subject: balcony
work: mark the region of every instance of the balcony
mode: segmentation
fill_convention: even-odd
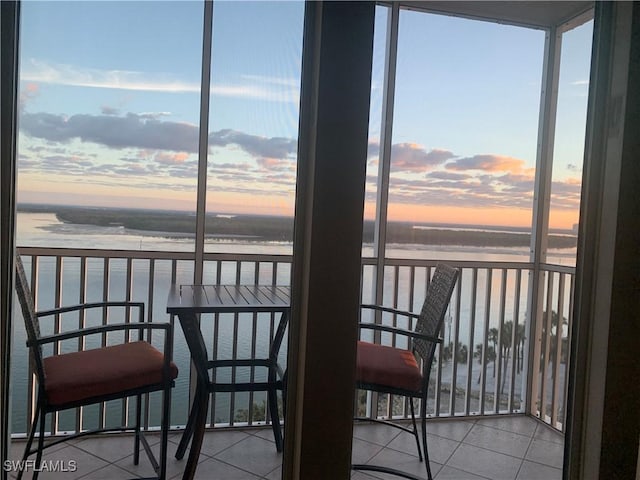
[[[335,79],[322,75],[328,83],[356,85],[358,93],[369,92],[366,99],[341,88],[331,88],[334,98],[306,97],[295,90],[293,104],[301,104],[300,119],[307,121],[315,110],[315,100],[324,105],[337,105],[327,110],[338,112],[355,112],[357,118],[339,118],[355,130],[332,131],[337,123],[328,120],[330,145],[341,147],[334,152],[327,150],[318,165],[325,169],[328,178],[337,180],[335,172],[340,171],[346,185],[325,191],[308,187],[318,197],[311,202],[330,214],[308,219],[313,225],[313,232],[345,231],[352,241],[350,255],[341,258],[337,253],[347,242],[336,242],[329,236],[315,240],[307,245],[326,244],[324,262],[314,255],[323,273],[332,259],[338,264],[351,260],[349,271],[352,288],[344,287],[344,298],[355,300],[359,291],[362,302],[383,304],[407,310],[418,310],[423,298],[438,255],[424,259],[408,258],[385,252],[386,247],[396,239],[388,225],[404,215],[407,204],[416,207],[416,216],[443,223],[455,222],[462,207],[470,217],[464,220],[465,224],[507,224],[515,218],[496,218],[497,214],[517,214],[519,228],[531,232],[530,251],[519,257],[496,260],[491,255],[481,257],[474,254],[447,260],[462,271],[450,305],[443,333],[444,343],[436,353],[427,408],[432,426],[434,460],[439,478],[470,477],[472,473],[483,478],[524,478],[554,468],[542,476],[552,478],[559,475],[562,453],[561,445],[565,428],[568,382],[569,344],[573,321],[574,268],[549,264],[548,248],[553,248],[550,238],[559,224],[565,234],[573,236],[577,219],[580,183],[556,168],[562,166],[560,161],[553,166],[554,144],[570,144],[579,150],[584,143],[581,136],[556,127],[556,113],[567,91],[560,90],[560,71],[565,68],[561,55],[562,38],[571,44],[571,32],[590,18],[589,2],[577,2],[570,11],[552,11],[556,17],[534,22],[519,18],[504,19],[518,27],[531,27],[534,31],[501,30],[509,41],[502,40],[496,44],[513,46],[518,58],[536,58],[540,65],[532,69],[534,76],[516,80],[518,84],[528,84],[536,94],[522,93],[510,98],[513,84],[500,88],[496,80],[519,70],[507,60],[491,67],[493,53],[483,60],[475,57],[493,50],[477,45],[479,53],[473,53],[474,41],[463,42],[444,58],[423,59],[429,75],[415,75],[414,45],[440,45],[440,38],[426,39],[411,35],[437,31],[442,20],[435,2],[422,12],[415,4],[383,3],[376,5],[372,31],[363,32],[374,39],[373,61],[357,70],[352,58],[345,58],[348,68],[363,75],[343,81],[345,68],[338,68],[333,54],[329,73],[336,73]],[[36,101],[21,112],[23,152],[33,152],[34,158],[25,155],[20,166],[22,178],[41,180],[43,169],[53,157],[42,153],[54,144],[41,145],[37,142],[52,141],[50,132],[35,128],[42,118],[66,120],[69,113],[83,120],[93,120],[149,126],[176,127],[189,134],[187,143],[152,142],[149,151],[139,150],[142,144],[122,142],[101,136],[85,138],[82,129],[68,131],[59,142],[94,143],[110,153],[125,146],[131,149],[125,157],[112,158],[85,151],[91,158],[84,162],[74,160],[74,178],[93,178],[84,174],[97,174],[94,180],[87,180],[87,186],[108,184],[110,194],[124,193],[120,201],[128,207],[133,203],[142,208],[159,208],[165,206],[159,200],[170,200],[169,207],[189,205],[189,232],[195,231],[195,239],[188,252],[142,250],[142,244],[125,246],[125,250],[110,250],[121,247],[109,245],[104,249],[24,247],[20,249],[28,269],[39,309],[92,300],[126,299],[146,302],[148,320],[152,322],[176,321],[164,312],[169,285],[173,283],[210,283],[282,285],[299,284],[292,271],[292,256],[279,254],[212,253],[205,244],[212,218],[233,215],[249,198],[261,212],[268,194],[276,194],[280,206],[284,198],[291,200],[283,209],[292,214],[294,184],[306,188],[308,157],[319,146],[312,143],[325,135],[322,124],[314,125],[315,131],[300,123],[300,130],[290,129],[284,132],[267,130],[235,131],[218,121],[226,116],[218,108],[220,92],[249,92],[254,90],[231,90],[222,88],[216,75],[219,56],[211,56],[211,50],[225,51],[225,42],[211,37],[214,22],[241,13],[245,24],[250,12],[224,11],[224,2],[214,18],[211,2],[205,2],[204,11],[189,11],[191,25],[204,25],[202,38],[191,38],[193,51],[203,45],[201,69],[199,56],[194,57],[192,66],[183,70],[214,73],[214,78],[203,75],[199,86],[191,80],[182,87],[192,105],[188,110],[200,112],[198,116],[162,120],[165,110],[155,109],[155,105],[165,105],[168,97],[152,101],[153,111],[138,105],[139,113],[119,111],[108,102],[101,104],[101,115],[79,111],[51,112],[39,111]],[[259,393],[245,394],[217,394],[211,397],[207,426],[218,431],[210,433],[210,443],[222,441],[229,449],[204,448],[203,463],[227,462],[227,468],[236,467],[230,459],[236,446],[259,457],[268,440],[261,430],[270,424],[265,411],[265,397]],[[266,350],[274,334],[275,319],[264,314],[230,314],[217,323],[223,316],[203,316],[202,327],[208,346],[215,358],[242,358]],[[357,426],[353,457],[362,461],[379,460],[409,471],[423,472],[415,459],[405,453],[401,437],[388,437],[373,426]],[[128,402],[112,402],[95,409],[86,408],[57,415],[47,427],[47,434],[56,436],[96,427],[107,427],[127,419],[132,407]],[[14,396],[12,417],[14,438],[18,443],[28,429],[34,406],[32,401],[36,388],[25,351],[16,347],[12,373]],[[176,324],[174,358],[181,372],[173,392],[171,421],[174,430],[179,431],[186,421],[194,377],[182,332]],[[392,396],[358,392],[356,407],[360,415],[378,418],[406,419],[409,411],[407,402]],[[490,25],[481,26],[486,15],[459,11],[460,17],[473,17],[466,20],[446,18],[448,32],[457,32],[461,39],[480,26],[493,35],[478,33],[473,37],[478,40],[492,37],[498,31]],[[361,257],[358,252],[362,228],[355,220],[362,220],[363,211],[345,212],[349,207],[362,204],[361,197],[337,198],[336,192],[360,192],[365,185],[365,218],[375,218],[372,231],[368,232],[374,246]],[[323,341],[319,335],[307,339],[323,355],[333,347],[335,328],[348,325],[349,317],[334,323],[326,322],[327,315],[319,315],[315,322],[329,333]],[[75,327],[110,321],[111,313],[103,312],[96,317],[65,315],[56,318],[50,327],[52,334],[71,325]],[[460,76],[451,69],[449,59],[458,57],[478,60],[483,67],[477,78],[467,72]],[[145,401],[145,429],[152,431],[158,426],[158,398],[152,395]],[[272,448],[267,448],[261,465],[271,465],[272,469],[245,473],[264,478],[277,476],[277,466],[282,459],[276,456]],[[105,467],[104,475],[108,477],[121,469],[122,452],[118,458],[95,458],[106,463],[82,474],[88,479]],[[274,85],[299,86],[286,76],[265,71],[263,75],[241,75],[242,80],[275,79]],[[315,84],[300,66],[303,53],[301,49],[295,60],[296,69],[289,74],[308,89]],[[523,113],[520,120],[501,114],[499,123],[486,122],[485,114],[504,103],[506,111]],[[419,122],[412,119],[408,107],[419,106],[408,93],[419,90],[416,99],[424,99],[430,107],[427,115],[420,114]],[[385,314],[368,320],[411,329],[412,325],[392,315]],[[433,73],[450,72],[456,81],[465,80],[450,92],[466,92],[473,102],[456,93],[448,94],[445,86],[454,83]],[[94,440],[87,440],[64,447],[102,455],[102,446],[97,453]],[[495,72],[491,84],[496,89],[493,93],[484,87],[475,95],[471,87],[485,84],[484,69]],[[309,442],[301,442],[309,452],[304,457],[310,466],[317,457],[318,447],[312,448]],[[257,372],[239,369],[228,374],[236,378],[249,377],[259,380]],[[382,333],[381,342],[402,347],[404,339]],[[318,386],[331,385],[321,372],[320,377],[306,376],[302,379]],[[321,303],[336,300],[330,285],[313,290],[327,293]],[[115,436],[103,445],[106,452],[119,448],[121,442]],[[247,165],[258,186],[258,190],[247,189]],[[225,191],[234,202],[223,208],[217,195]],[[347,341],[336,350],[346,355],[353,347],[352,336]],[[353,55],[358,59],[370,54],[370,41]],[[174,190],[194,193],[181,195],[179,203],[165,194]],[[211,132],[204,130],[198,121],[208,120],[209,110],[212,114]],[[15,346],[25,343],[17,318]],[[25,67],[22,78],[40,78],[36,72]],[[87,199],[97,192],[83,192],[70,188],[80,198]],[[117,229],[137,228],[111,221],[107,226]],[[441,113],[436,107],[442,95],[448,96]],[[477,135],[457,135],[450,140],[450,132],[477,132]],[[324,185],[332,184],[313,174],[310,179]],[[339,135],[348,140],[348,148],[335,141]],[[154,88],[134,83],[123,89]],[[301,25],[301,8],[291,18]],[[345,430],[344,440],[342,452],[346,452],[349,430]],[[334,374],[342,364],[338,361],[327,372]],[[581,77],[576,77],[571,86],[585,85]],[[276,125],[268,114],[267,121],[256,120],[265,125]],[[246,111],[242,102],[229,111]],[[572,162],[567,165],[568,170],[579,170],[580,166]],[[298,247],[296,259],[305,258],[305,253]],[[317,417],[322,421],[325,405],[321,405]],[[35,21],[42,12],[34,9],[31,19]],[[227,175],[230,166],[242,176]],[[342,383],[342,388],[334,391],[343,393],[351,383]],[[480,99],[489,100],[488,107],[474,102]],[[295,42],[302,47],[302,28]],[[182,464],[174,462],[175,471],[178,476]],[[467,147],[465,141],[477,140],[484,140]],[[206,479],[207,468],[202,467],[199,474]],[[340,223],[335,220],[344,209],[345,214]],[[342,405],[348,409],[353,399],[349,398]],[[287,173],[275,179],[274,170]],[[73,245],[83,247],[88,243],[86,239]],[[97,82],[91,88],[104,88],[104,83]],[[414,128],[431,134],[424,138]],[[461,182],[464,178],[478,180],[468,184]],[[76,166],[86,167],[86,172],[75,171]],[[281,145],[279,149],[265,148],[272,144]],[[461,125],[461,119],[470,119],[470,124]],[[132,181],[132,172],[143,182]],[[447,198],[442,209],[438,198]],[[359,168],[352,160],[362,158]],[[581,117],[570,124],[583,124]],[[402,160],[405,155],[419,162]],[[585,53],[590,43],[582,41]],[[306,51],[313,62],[321,62]],[[138,201],[146,196],[146,203],[138,205]],[[413,83],[417,78],[420,84],[417,90]],[[107,337],[95,343],[107,344]],[[207,105],[209,93],[215,98]],[[335,11],[336,18],[347,17]],[[365,474],[358,473],[355,477],[367,478]],[[169,39],[164,31],[160,39]],[[426,80],[436,82],[430,88]],[[538,450],[552,454],[548,458]],[[130,163],[139,168],[129,170]],[[456,432],[452,439],[448,429]],[[174,140],[180,135],[167,135]],[[157,168],[156,163],[170,168]],[[26,8],[27,26],[30,17]],[[353,101],[353,108],[344,108]],[[162,224],[156,231],[165,231]],[[341,41],[347,46],[351,39]],[[309,19],[314,14],[309,7]],[[341,464],[347,466],[347,456]],[[511,146],[506,139],[515,140]],[[136,41],[129,41],[132,49]],[[435,119],[438,129],[431,124]],[[128,168],[117,168],[122,163]],[[281,353],[287,355],[286,346]],[[255,15],[260,22],[262,15]]]
[[[521,480],[542,478],[549,480],[562,479],[563,438],[560,433],[531,418],[510,415],[505,417],[470,418],[462,420],[434,420],[430,422],[428,438],[432,460],[431,464],[435,479],[514,479]],[[232,428],[206,433],[196,479],[218,478],[243,480],[262,479],[280,479],[281,455],[276,453],[270,430],[261,428]],[[77,461],[77,471],[70,474],[44,474],[41,478],[105,479],[130,478],[151,474],[149,467],[143,461],[137,468],[133,463],[129,439],[119,436],[104,438],[86,438],[61,447],[45,455],[45,460]],[[353,458],[356,462],[389,465],[420,476],[425,476],[424,467],[403,435],[379,425],[361,424],[355,427],[353,445]],[[180,479],[185,460],[177,461],[172,457],[179,439],[179,433],[170,434],[168,479]],[[352,479],[391,478],[380,474],[353,472]],[[20,458],[23,441],[13,443],[12,459]],[[251,452],[250,459],[246,455],[247,450]]]
[[[443,460],[447,467],[458,468],[463,479],[472,476],[451,461],[469,442],[472,429],[498,414],[500,419],[516,418],[536,426],[529,448],[550,431],[557,440],[566,428],[566,369],[570,337],[578,354],[572,359],[570,437],[568,435],[565,477],[585,477],[598,474],[601,478],[630,477],[638,473],[638,423],[633,421],[639,386],[628,378],[637,378],[637,363],[629,354],[638,343],[638,330],[630,327],[629,319],[637,318],[637,230],[633,228],[638,196],[633,193],[638,164],[634,161],[635,138],[629,133],[637,130],[634,93],[638,91],[637,46],[632,40],[637,30],[637,12],[630,3],[596,2],[590,75],[577,75],[567,79],[575,88],[589,84],[586,138],[572,134],[565,136],[584,146],[584,165],[562,157],[562,148],[555,151],[561,131],[556,131],[556,113],[563,122],[557,103],[562,48],[571,46],[569,36],[564,35],[591,14],[592,2],[560,2],[546,9],[534,1],[496,7],[492,2],[381,2],[376,9],[392,21],[381,21],[375,32],[384,32],[376,43],[379,54],[377,72],[371,83],[353,75],[345,76],[344,71],[355,72],[359,56],[347,57],[351,54],[346,48],[357,35],[353,34],[357,22],[350,23],[349,28],[337,28],[314,37],[322,38],[315,51],[332,48],[333,55],[325,55],[341,74],[333,76],[324,75],[321,103],[332,116],[316,123],[313,94],[301,99],[300,118],[308,124],[302,126],[300,138],[307,140],[322,131],[324,139],[320,141],[320,171],[325,177],[340,170],[340,180],[346,179],[335,191],[353,191],[365,181],[358,176],[364,166],[352,160],[366,157],[353,155],[356,144],[364,151],[365,139],[356,139],[351,128],[326,128],[343,120],[344,111],[365,109],[339,95],[353,84],[360,91],[375,86],[380,97],[370,118],[381,124],[380,131],[370,129],[380,140],[378,148],[370,148],[367,155],[368,165],[380,165],[379,174],[373,182],[367,172],[367,184],[377,184],[374,191],[367,186],[367,200],[376,197],[375,209],[378,233],[381,233],[381,251],[384,253],[388,198],[397,201],[398,197],[388,197],[389,190],[418,185],[401,169],[389,171],[396,153],[403,153],[406,146],[426,145],[418,154],[455,152],[456,159],[471,159],[478,153],[503,154],[526,159],[525,167],[536,168],[535,186],[525,191],[506,184],[497,190],[504,194],[498,200],[532,198],[532,262],[519,262],[516,266],[486,262],[456,263],[465,270],[462,280],[467,286],[456,293],[445,333],[449,350],[438,352],[430,407],[432,428],[443,423],[475,423],[450,458]],[[174,51],[157,43],[152,56],[147,42],[126,37],[127,28],[114,37],[112,28],[106,28],[106,39],[97,39],[102,30],[67,13],[59,3],[30,23],[28,8],[40,8],[47,3],[23,2],[21,13],[16,2],[3,2],[2,69],[9,81],[2,81],[2,156],[0,176],[4,187],[0,206],[2,225],[0,256],[2,258],[2,281],[3,331],[1,332],[2,367],[14,366],[12,383],[3,382],[0,405],[2,437],[0,438],[0,454],[6,459],[6,437],[13,431],[14,443],[19,445],[32,411],[33,384],[19,334],[11,346],[11,259],[14,246],[15,200],[12,193],[16,189],[15,172],[36,182],[30,185],[37,198],[51,204],[61,200],[64,168],[68,169],[67,202],[90,205],[92,199],[107,191],[127,205],[144,198],[146,206],[157,208],[169,193],[194,192],[190,200],[179,196],[178,202],[195,203],[197,165],[197,213],[204,220],[207,188],[205,181],[209,174],[215,179],[228,178],[225,174],[229,166],[224,155],[218,158],[218,165],[225,167],[214,170],[207,141],[212,140],[214,145],[231,141],[221,137],[224,131],[231,131],[236,140],[299,138],[297,133],[245,128],[246,132],[228,130],[234,126],[218,122],[210,132],[202,130],[198,139],[192,135],[191,145],[168,148],[165,141],[170,135],[149,136],[160,140],[148,149],[146,143],[124,142],[105,134],[115,130],[100,128],[106,120],[142,127],[148,120],[164,127],[186,127],[197,131],[199,123],[208,118],[210,90],[220,95],[264,92],[247,83],[231,89],[218,78],[215,83],[203,74],[201,86],[191,77],[170,76],[147,82],[154,72],[165,71],[157,67],[141,73],[141,77],[127,77],[125,82],[107,82],[109,70],[136,73],[141,58],[157,57],[178,71],[211,72],[212,9],[198,8],[188,21],[177,22],[174,14],[166,17],[193,32],[204,30],[203,36],[190,37],[191,44]],[[409,30],[398,19],[418,11],[426,15],[445,13],[470,19],[491,20],[499,24],[544,30],[544,50],[541,55],[527,55],[513,42],[502,42],[528,63],[544,56],[543,78],[539,89],[529,82],[520,83],[540,92],[539,123],[530,122],[530,154],[512,151],[503,142],[508,138],[486,114],[493,111],[504,120],[503,126],[523,132],[523,121],[514,121],[493,103],[490,108],[465,108],[458,115],[451,113],[450,102],[444,101],[446,116],[433,109],[421,109],[426,120],[406,122],[408,129],[398,121],[392,129],[402,143],[395,143],[391,128],[394,117],[395,94],[411,93],[402,85],[402,75],[397,82],[388,65],[395,69],[399,37]],[[289,278],[290,258],[267,258],[256,265],[256,258],[203,254],[203,241],[195,244],[195,252],[181,255],[142,252],[24,249],[22,253],[32,259],[32,283],[40,286],[42,308],[65,300],[68,293],[74,302],[90,294],[101,298],[117,294],[114,289],[121,288],[124,296],[142,297],[150,307],[149,317],[153,321],[163,321],[164,285],[183,275],[190,280],[202,281],[203,257],[210,279],[222,274],[226,263],[236,266],[246,262],[257,266],[254,277],[267,281],[263,275],[280,281],[275,265],[284,264],[282,275]],[[572,268],[547,265],[545,239],[553,216],[553,197],[565,200],[566,188],[554,192],[553,162],[568,169],[584,169],[583,202],[580,221],[580,251],[577,280]],[[384,289],[385,301],[413,307],[422,293],[413,276],[427,276],[431,263],[387,259],[380,251],[362,261],[363,279],[366,270],[376,269],[376,300],[382,300],[380,293]],[[211,435],[257,435],[264,421],[252,398],[213,399],[210,426],[218,427]],[[417,78],[422,93],[432,90],[436,100],[465,100],[474,85],[486,86],[474,80],[492,72],[492,85],[502,76],[493,69],[479,68],[480,76],[460,75],[451,68],[444,68],[466,82],[447,96],[447,88],[429,89],[425,82],[434,78],[443,87],[456,86],[433,75],[441,64],[430,62],[428,75],[414,75],[415,63],[411,63],[408,79]],[[124,108],[112,95],[88,102],[87,90],[163,91],[167,98],[162,102],[138,103]],[[100,13],[96,25],[113,25],[104,18],[132,19],[145,18],[145,25],[158,26],[155,37],[173,46],[184,36],[175,28],[166,28],[150,14],[161,11],[160,4],[151,5],[146,15],[124,15],[118,11],[112,18]],[[82,429],[85,423],[110,421],[94,412],[74,412],[55,420],[49,428],[51,435],[64,435],[67,431]],[[306,219],[315,232],[327,230],[320,220],[344,214],[346,224],[345,201],[332,200],[332,195],[314,197],[320,213]],[[333,452],[321,433],[309,428],[299,441],[306,446],[301,458],[316,468],[314,459]],[[360,397],[362,408],[372,416],[404,416],[405,406],[389,398]],[[447,134],[423,142],[421,135],[412,135],[412,127],[424,132],[433,132],[428,122],[434,118],[445,133],[453,132],[465,141],[477,134],[478,140],[494,139],[497,147],[481,143],[467,148],[457,140],[448,141]],[[109,50],[90,52],[91,62],[81,62],[67,53],[73,50],[57,40],[68,39],[68,46],[108,46],[123,60],[128,52],[137,62],[111,64]],[[39,56],[37,49],[21,50],[22,59],[34,58],[32,71],[19,74],[18,33],[24,47],[31,37],[47,50],[66,52],[58,58]],[[321,186],[312,175],[305,175],[319,145],[300,150],[302,194]],[[192,110],[200,114],[161,120],[174,110],[173,91],[192,92]],[[293,160],[293,150],[287,150],[278,158],[254,158],[249,144],[226,144],[229,151],[239,147],[252,166],[258,161],[275,166],[275,160]],[[525,477],[528,461],[538,462],[535,466],[537,476],[553,478],[545,474],[542,459],[528,449],[515,477]],[[273,76],[271,70],[249,72],[242,80],[259,79],[289,86],[287,75]],[[244,58],[254,58],[258,46],[267,42],[248,43],[246,49],[251,55],[235,50],[231,63],[241,65]],[[265,15],[253,15],[260,28],[249,22],[244,11],[241,24],[261,34],[270,23]],[[238,46],[238,29],[230,28],[230,40],[217,40],[217,52],[233,51],[226,46]],[[181,383],[173,394],[188,402],[189,371],[182,368]],[[418,32],[434,32],[436,50],[443,52],[448,45],[439,31],[419,25]],[[399,49],[415,60],[416,47],[431,43],[405,41]],[[16,151],[20,129],[39,140],[31,145],[20,145],[20,155]],[[89,132],[85,127],[68,130],[67,119],[93,120]],[[185,421],[185,407],[175,405],[173,422],[177,429]],[[138,159],[136,166],[163,173],[153,179],[140,175],[142,168],[124,169]],[[313,56],[310,49],[304,62],[314,71],[325,65]],[[115,458],[83,473],[85,478],[98,478],[98,469],[111,466]],[[300,411],[311,418],[323,413],[316,405],[303,405]],[[256,118],[255,124],[281,125],[280,119],[272,120],[275,109],[261,109],[267,112],[268,123]],[[461,51],[468,52],[486,34],[473,37],[462,43]],[[64,26],[85,26],[88,33],[73,38],[62,34],[77,29]],[[302,85],[309,91],[319,92],[311,75],[304,75]],[[68,267],[76,268],[78,289],[69,288]],[[108,406],[99,412],[127,414],[126,405]],[[275,186],[269,176],[269,189],[248,193],[264,206],[264,195],[260,194]],[[182,68],[185,52],[194,51],[192,69]],[[226,111],[217,107],[211,109],[220,119],[229,111],[246,112],[234,105]],[[304,469],[291,463],[292,454],[284,462],[292,476]],[[322,371],[302,378],[323,386]],[[273,23],[277,39],[286,37],[281,33],[293,30]],[[440,172],[433,179],[452,180],[456,172]],[[498,90],[501,99],[518,90],[510,86]],[[439,478],[456,477],[455,472],[437,468]],[[148,429],[154,429],[153,407],[146,413]],[[167,166],[184,165],[180,175],[162,175],[176,170]],[[505,111],[525,111],[507,100]],[[18,122],[18,112],[30,114],[30,122]],[[362,299],[368,299],[371,286],[363,283]],[[42,84],[18,84],[38,81],[56,88],[46,93]],[[442,198],[436,185],[435,194],[420,196],[421,202],[426,198]],[[336,324],[320,325],[322,333],[330,333]],[[517,325],[529,326],[525,335],[518,336]],[[63,146],[70,146],[68,162],[61,155]],[[341,404],[348,417],[352,405],[350,400]],[[349,428],[336,436],[348,443]],[[366,120],[350,122],[363,132]],[[245,273],[232,274],[231,281],[243,281]],[[565,123],[582,128],[586,122],[570,120]],[[227,191],[235,193],[245,191],[233,183]],[[76,108],[64,98],[81,101],[82,108]],[[343,296],[356,300],[357,287]],[[210,331],[212,344],[220,338],[218,331]],[[41,129],[43,118],[56,132]],[[467,66],[472,53],[455,64]],[[356,239],[361,229],[355,227],[348,236]],[[461,120],[470,119],[469,127],[461,129]],[[224,185],[217,183],[215,193],[224,192]],[[524,71],[506,62],[509,71]],[[248,322],[237,318],[232,324],[240,326]],[[221,15],[223,26],[234,24]],[[376,158],[369,159],[372,150],[380,152]],[[11,405],[9,394],[19,392]],[[156,275],[161,270],[167,275],[157,280]],[[523,177],[496,176],[522,181]],[[43,104],[32,102],[42,94]],[[464,355],[457,355],[463,346],[468,347]],[[282,65],[281,61],[264,62],[271,65]],[[16,319],[14,331],[20,328],[20,319]],[[141,37],[139,28],[128,29]],[[503,349],[503,339],[513,340]],[[246,174],[246,163],[237,162]],[[99,284],[96,290],[82,285]],[[464,197],[454,196],[458,206]],[[217,454],[209,450],[204,459]],[[339,351],[349,353],[349,344]],[[506,326],[511,320],[511,337]],[[439,146],[449,150],[428,150]],[[180,179],[177,185],[166,179]],[[351,256],[357,266],[360,257]],[[130,134],[126,127],[116,130]],[[473,98],[489,98],[484,93]],[[339,145],[337,151],[325,147]],[[428,192],[429,184],[419,184]],[[64,96],[58,82],[67,90]],[[215,71],[226,73],[225,66]],[[392,317],[379,321],[394,322]],[[349,68],[341,68],[338,59]],[[135,183],[132,177],[145,179]],[[121,436],[109,440],[118,443]],[[89,145],[85,152],[78,147]],[[349,15],[354,21],[362,17]],[[250,5],[226,2],[228,5]],[[524,144],[512,135],[518,145]],[[79,451],[79,445],[69,445]]]
[[[451,261],[463,272],[452,298],[444,330],[444,347],[438,350],[431,377],[432,387],[428,409],[430,417],[430,448],[437,478],[456,478],[456,471],[479,474],[478,478],[533,478],[529,475],[549,468],[547,478],[560,478],[567,379],[565,375],[571,319],[569,308],[573,285],[573,267],[543,266],[542,309],[532,323],[530,299],[533,266],[526,262],[491,262]],[[41,309],[85,299],[129,299],[146,301],[149,321],[175,321],[164,312],[170,283],[189,283],[193,273],[192,253],[91,250],[26,247],[19,249]],[[240,476],[224,478],[274,478],[281,459],[272,448],[262,393],[246,394],[218,394],[212,397],[209,427],[218,429],[208,434],[197,475],[203,479],[223,468]],[[291,256],[285,255],[231,254],[205,254],[204,277],[207,282],[236,283],[290,284]],[[203,317],[202,327],[214,355],[241,358],[268,347],[265,338],[274,335],[274,320],[236,314],[230,321],[213,322]],[[421,475],[425,472],[406,442],[413,440],[381,426],[360,424],[355,427],[353,458],[360,462],[382,463]],[[97,470],[111,479],[118,468],[132,468],[129,445],[115,436],[105,440],[77,440],[50,453],[50,459],[76,458],[84,464],[77,477],[96,478]],[[386,259],[383,296],[386,304],[413,310],[419,309],[435,260]],[[14,389],[14,451],[19,451],[32,414],[34,387],[25,349],[16,347],[13,375]],[[62,435],[98,424],[108,426],[128,411],[129,405],[110,401],[100,412],[86,409],[59,415],[49,430],[50,434]],[[174,431],[184,426],[188,410],[190,374],[189,355],[180,327],[176,324],[174,358],[180,370],[173,393],[171,417]],[[358,397],[358,410],[370,417],[403,419],[409,414],[407,404],[395,398],[361,393]],[[374,258],[362,258],[362,298],[365,303],[372,293]],[[55,321],[55,332],[67,325],[90,325],[95,319],[64,315]],[[235,452],[250,450],[257,463],[253,470],[242,461],[243,472],[234,465]],[[153,395],[146,411],[146,428],[152,431],[159,422]],[[178,475],[184,463],[174,461],[170,448],[171,471]],[[390,315],[376,320],[395,326],[399,320]],[[400,339],[383,336],[382,342],[400,345]],[[15,346],[22,346],[24,333],[18,331]],[[170,437],[174,448],[180,437],[177,432]],[[362,471],[353,478],[369,478]],[[237,377],[254,373],[237,371]]]

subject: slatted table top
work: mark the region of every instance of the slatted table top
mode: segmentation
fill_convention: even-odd
[[[167,313],[178,314],[188,311],[193,313],[282,311],[290,308],[290,287],[265,285],[176,285],[171,286],[167,302]]]

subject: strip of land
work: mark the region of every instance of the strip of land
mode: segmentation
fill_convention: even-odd
[[[111,227],[117,226],[145,233],[191,236],[195,234],[196,217],[193,213],[128,209],[76,207],[39,205],[18,205],[18,211],[28,213],[53,213],[60,222],[71,224]],[[404,222],[389,222],[387,230],[387,242],[397,244],[409,244],[447,246],[506,247],[529,247],[531,235],[527,232],[510,232],[505,228],[500,231],[452,229],[447,227],[431,226],[427,228],[420,228],[428,225]],[[211,238],[242,238],[248,240],[289,242],[293,241],[293,218],[287,217],[250,215],[222,216],[213,214],[206,217],[205,234]],[[577,238],[573,235],[564,235],[550,234],[548,238],[549,248],[575,248]],[[373,243],[374,222],[365,220],[363,231],[363,243]]]

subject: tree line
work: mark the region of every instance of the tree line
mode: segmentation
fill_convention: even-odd
[[[119,226],[132,230],[190,236],[195,234],[195,213],[185,212],[135,209],[103,208],[38,205],[19,205],[19,212],[41,212],[54,213],[59,221],[64,223],[110,227]],[[415,228],[419,224],[408,222],[389,222],[387,228],[387,242],[398,244],[451,245],[489,247],[528,247],[530,243],[530,234],[526,232],[507,232],[437,228]],[[259,241],[292,241],[294,222],[292,217],[280,216],[241,215],[234,216],[207,214],[205,224],[205,234],[210,237],[242,237]],[[549,248],[572,248],[576,246],[576,237],[571,235],[552,235],[548,236]],[[375,223],[365,219],[363,227],[363,243],[372,243],[374,239]]]

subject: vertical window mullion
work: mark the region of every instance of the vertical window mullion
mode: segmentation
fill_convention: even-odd
[[[213,1],[205,0],[204,5],[204,14],[202,60],[200,108],[199,140],[198,149],[198,170],[197,193],[196,220],[195,255],[194,278],[194,283],[202,284],[203,274],[204,242],[205,226],[207,178],[208,144],[209,114],[211,63],[213,12]]]

